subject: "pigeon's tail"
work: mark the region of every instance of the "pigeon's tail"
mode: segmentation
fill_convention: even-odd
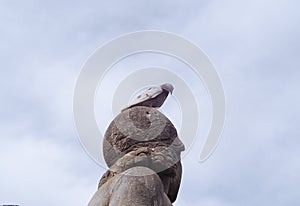
[[[125,108],[124,108],[120,111],[123,112],[131,107],[127,107]]]

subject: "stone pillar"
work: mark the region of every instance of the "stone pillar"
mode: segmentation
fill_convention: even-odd
[[[180,184],[182,173],[182,168],[180,160],[180,153],[184,150],[184,146],[178,137],[176,129],[169,119],[156,109],[147,107],[133,107],[122,112],[111,122],[104,136],[103,145],[104,158],[109,168],[100,180],[97,191],[88,205],[91,206],[168,206],[176,200]]]

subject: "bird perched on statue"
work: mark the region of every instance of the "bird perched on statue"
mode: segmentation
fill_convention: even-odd
[[[158,108],[163,104],[166,99],[168,95],[168,94],[173,92],[174,88],[171,84],[167,83],[159,86],[154,87],[150,87],[149,89],[145,91],[141,94],[134,100],[130,103],[130,105],[123,109],[121,110],[123,111],[130,108],[137,106],[141,106]]]

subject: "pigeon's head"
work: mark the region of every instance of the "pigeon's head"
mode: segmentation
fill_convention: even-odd
[[[167,83],[162,85],[161,84],[161,88],[167,91],[172,94],[172,93],[174,89],[174,88],[171,84]]]

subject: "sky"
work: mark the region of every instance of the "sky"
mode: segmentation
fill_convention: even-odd
[[[299,205],[300,165],[299,156],[300,133],[298,129],[300,106],[299,87],[300,68],[299,48],[300,25],[299,0],[264,0],[243,1],[237,0],[219,1],[215,0],[185,1],[143,1],[139,0],[125,1],[40,1],[32,0],[16,1],[1,0],[0,5],[0,56],[2,65],[0,72],[0,204],[9,203],[20,204],[21,206],[86,205],[96,191],[98,181],[105,170],[97,165],[86,153],[80,143],[73,121],[73,97],[76,81],[83,65],[93,52],[108,41],[125,33],[143,30],[161,30],[180,35],[191,41],[205,52],[213,63],[221,79],[226,94],[226,121],[221,141],[212,156],[202,164],[198,161],[203,139],[201,135],[182,159],[183,167],[183,179],[175,206],[196,206],[285,205]],[[189,86],[195,93],[200,106],[200,118],[204,125],[200,132],[204,134],[208,127],[209,116],[207,95],[201,95],[202,87],[191,80]],[[150,56],[145,61],[138,58],[123,63],[129,68],[145,66],[152,61],[158,62],[156,57]],[[100,127],[105,128],[111,120],[104,115],[105,121]],[[166,65],[180,65],[165,58]],[[97,97],[97,102],[105,102],[105,98]],[[175,126],[180,125],[180,121],[175,118]],[[97,120],[101,123],[101,114]],[[144,64],[133,63],[138,61]]]

